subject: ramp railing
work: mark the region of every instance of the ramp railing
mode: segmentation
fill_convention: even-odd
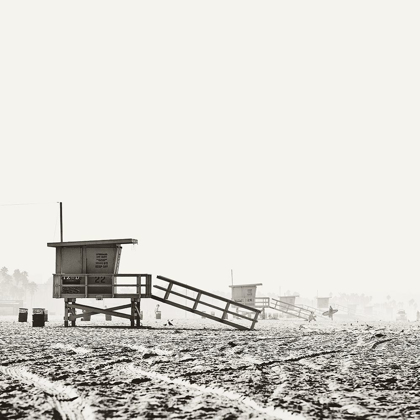
[[[283,302],[274,298],[271,298],[271,302],[270,308],[284,313],[292,316],[306,320],[309,320],[310,315],[314,312],[313,311],[294,305],[293,305],[289,303]]]
[[[308,305],[300,304],[299,305],[295,305],[297,306],[310,311],[314,313],[315,315],[324,316],[323,313],[326,311],[321,309],[312,307]]]
[[[241,330],[252,330],[258,321],[258,317],[261,311],[257,309],[214,294],[162,276],[157,276],[157,279],[167,282],[166,287],[154,284],[154,288],[164,292],[163,297],[151,294],[151,297],[156,300],[195,314],[214,320]],[[240,324],[236,322],[228,320],[230,314],[233,318],[245,320],[248,326]],[[249,313],[252,317],[241,314],[240,311]],[[203,309],[210,309],[214,311],[209,313]],[[187,305],[188,301],[192,306]],[[176,302],[175,298],[179,299]]]
[[[260,308],[269,308],[270,306],[270,298],[268,297],[255,297],[255,307]]]

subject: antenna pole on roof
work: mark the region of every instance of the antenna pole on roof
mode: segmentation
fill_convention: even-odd
[[[60,239],[62,243],[63,241],[63,217],[62,206],[62,202],[59,202],[60,206]]]

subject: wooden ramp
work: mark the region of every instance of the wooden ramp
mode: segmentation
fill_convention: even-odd
[[[272,298],[271,300],[270,308],[284,313],[294,317],[303,319],[308,321],[311,314],[317,315],[314,312],[308,309],[304,308],[288,303]]]
[[[314,313],[315,316],[324,316],[324,317],[326,316],[322,314],[326,311],[318,308],[312,307],[308,305],[302,305],[304,304],[298,306],[300,307]]]
[[[158,279],[168,283],[163,286],[159,285],[154,285],[155,288],[164,293],[162,297],[152,294],[152,298],[158,301],[178,308],[222,323],[241,330],[253,330],[260,314],[260,310],[208,292],[162,276],[157,276]],[[245,311],[251,314],[249,317],[238,312]],[[242,320],[245,325],[239,323],[238,320]],[[233,320],[228,320],[230,316]],[[207,310],[211,310],[210,314]]]

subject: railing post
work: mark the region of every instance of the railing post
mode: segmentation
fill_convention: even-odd
[[[250,329],[253,330],[255,325],[258,320],[258,316],[259,314],[260,313],[256,312],[252,323]]]
[[[171,281],[168,285],[167,290],[166,288],[166,292],[164,298],[166,300],[167,300],[171,292],[171,291],[173,284]]]
[[[228,313],[227,313],[229,309],[230,303],[229,301],[226,305],[225,309],[222,316],[222,319],[226,319],[228,315]]]
[[[148,296],[149,297],[151,297],[152,293],[152,275],[149,274],[147,277],[148,291],[147,290]]]
[[[197,296],[192,309],[195,310],[197,309],[202,293],[200,292],[198,292]]]

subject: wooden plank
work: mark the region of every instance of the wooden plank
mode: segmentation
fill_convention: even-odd
[[[107,309],[101,308],[97,308],[79,304],[73,303],[69,303],[68,306],[71,309],[82,309],[82,310],[86,309],[90,309],[95,312],[113,316],[115,316],[127,319],[131,319],[130,315],[117,312],[108,308]],[[124,305],[124,308],[128,308],[131,306],[129,305]]]
[[[137,288],[138,287],[137,283],[131,284],[120,284],[116,283],[115,282],[114,287],[133,287]],[[107,284],[102,284],[102,286],[104,286]]]
[[[303,316],[299,316],[290,312],[289,312],[285,310],[280,309],[276,307],[270,306],[269,308],[282,312],[288,314],[293,315],[297,317],[302,319],[307,320],[308,318]]]
[[[69,321],[68,312],[68,300],[69,299],[65,298],[65,304],[64,321],[64,326],[67,327],[68,327],[68,319]]]
[[[127,238],[125,239],[115,239],[99,240],[81,241],[59,242],[55,242],[47,243],[47,247],[57,247],[55,248],[61,247],[84,246],[91,246],[110,245],[133,244],[138,244],[138,239]]]
[[[252,329],[239,324],[236,324],[230,321],[224,320],[215,316],[210,315],[204,312],[199,311],[177,303],[170,301],[164,299],[154,295],[152,295],[151,298],[159,301],[176,307],[183,310],[196,314],[206,317],[215,321],[220,322],[238,329],[243,330],[249,330]],[[249,322],[249,318],[247,318],[248,320]]]
[[[292,315],[299,318],[307,320],[308,319],[310,314],[311,314],[311,311],[288,303],[280,301],[276,299],[272,298],[272,302],[274,302],[275,306],[275,308],[271,308],[281,312]]]
[[[174,283],[169,283],[165,292],[164,300],[165,298],[165,300],[168,299],[169,295],[170,295],[173,284]]]
[[[202,294],[201,293],[200,291],[199,293],[198,293],[196,298],[192,309],[196,310],[200,300]]]
[[[225,310],[224,310],[222,318],[225,319],[227,318],[229,311],[230,302],[229,301],[226,305]],[[255,315],[258,316],[258,315],[259,314]]]
[[[256,314],[253,321],[251,325],[251,330],[253,330],[255,325],[258,321],[258,314]]]
[[[150,274],[146,274],[130,273],[116,273],[118,274],[113,274],[113,276],[118,277],[138,277],[138,276],[142,277],[147,276],[151,276]]]
[[[146,290],[145,295],[146,297],[150,297],[152,293],[152,276],[148,274],[146,276],[145,274],[146,282]]]
[[[139,276],[148,276],[148,274],[144,274],[132,273],[129,274],[125,273],[121,274],[109,273],[55,273],[52,275],[59,276],[67,276],[72,277],[76,276],[80,277],[84,276],[93,277],[100,276],[104,276],[111,277],[109,276],[118,277],[131,277],[135,278]]]
[[[187,300],[194,301],[194,303],[196,299],[180,293],[173,291],[172,290],[171,294],[181,297]],[[224,311],[222,310],[224,309],[219,307],[203,301],[201,301],[198,303],[220,311]],[[231,314],[238,317],[249,320],[250,318],[244,315],[231,311],[227,311],[228,314]],[[161,290],[165,291],[166,289],[160,286],[156,285],[154,287]],[[232,305],[236,307],[236,302],[232,301],[227,302]],[[194,310],[197,308],[193,308]],[[260,311],[258,311],[259,315]]]
[[[231,302],[236,306],[252,311],[257,312],[262,312],[257,309],[248,306],[231,300],[205,291],[188,285],[159,275],[158,274],[157,278],[165,281],[170,282],[183,288],[186,288],[195,292],[200,292],[204,295],[226,302]]]
[[[130,304],[127,304],[118,306],[115,307],[107,308],[107,310],[117,310],[130,308]],[[95,311],[98,309],[102,309],[85,305],[80,304],[80,306],[84,306],[86,308],[91,309]]]

